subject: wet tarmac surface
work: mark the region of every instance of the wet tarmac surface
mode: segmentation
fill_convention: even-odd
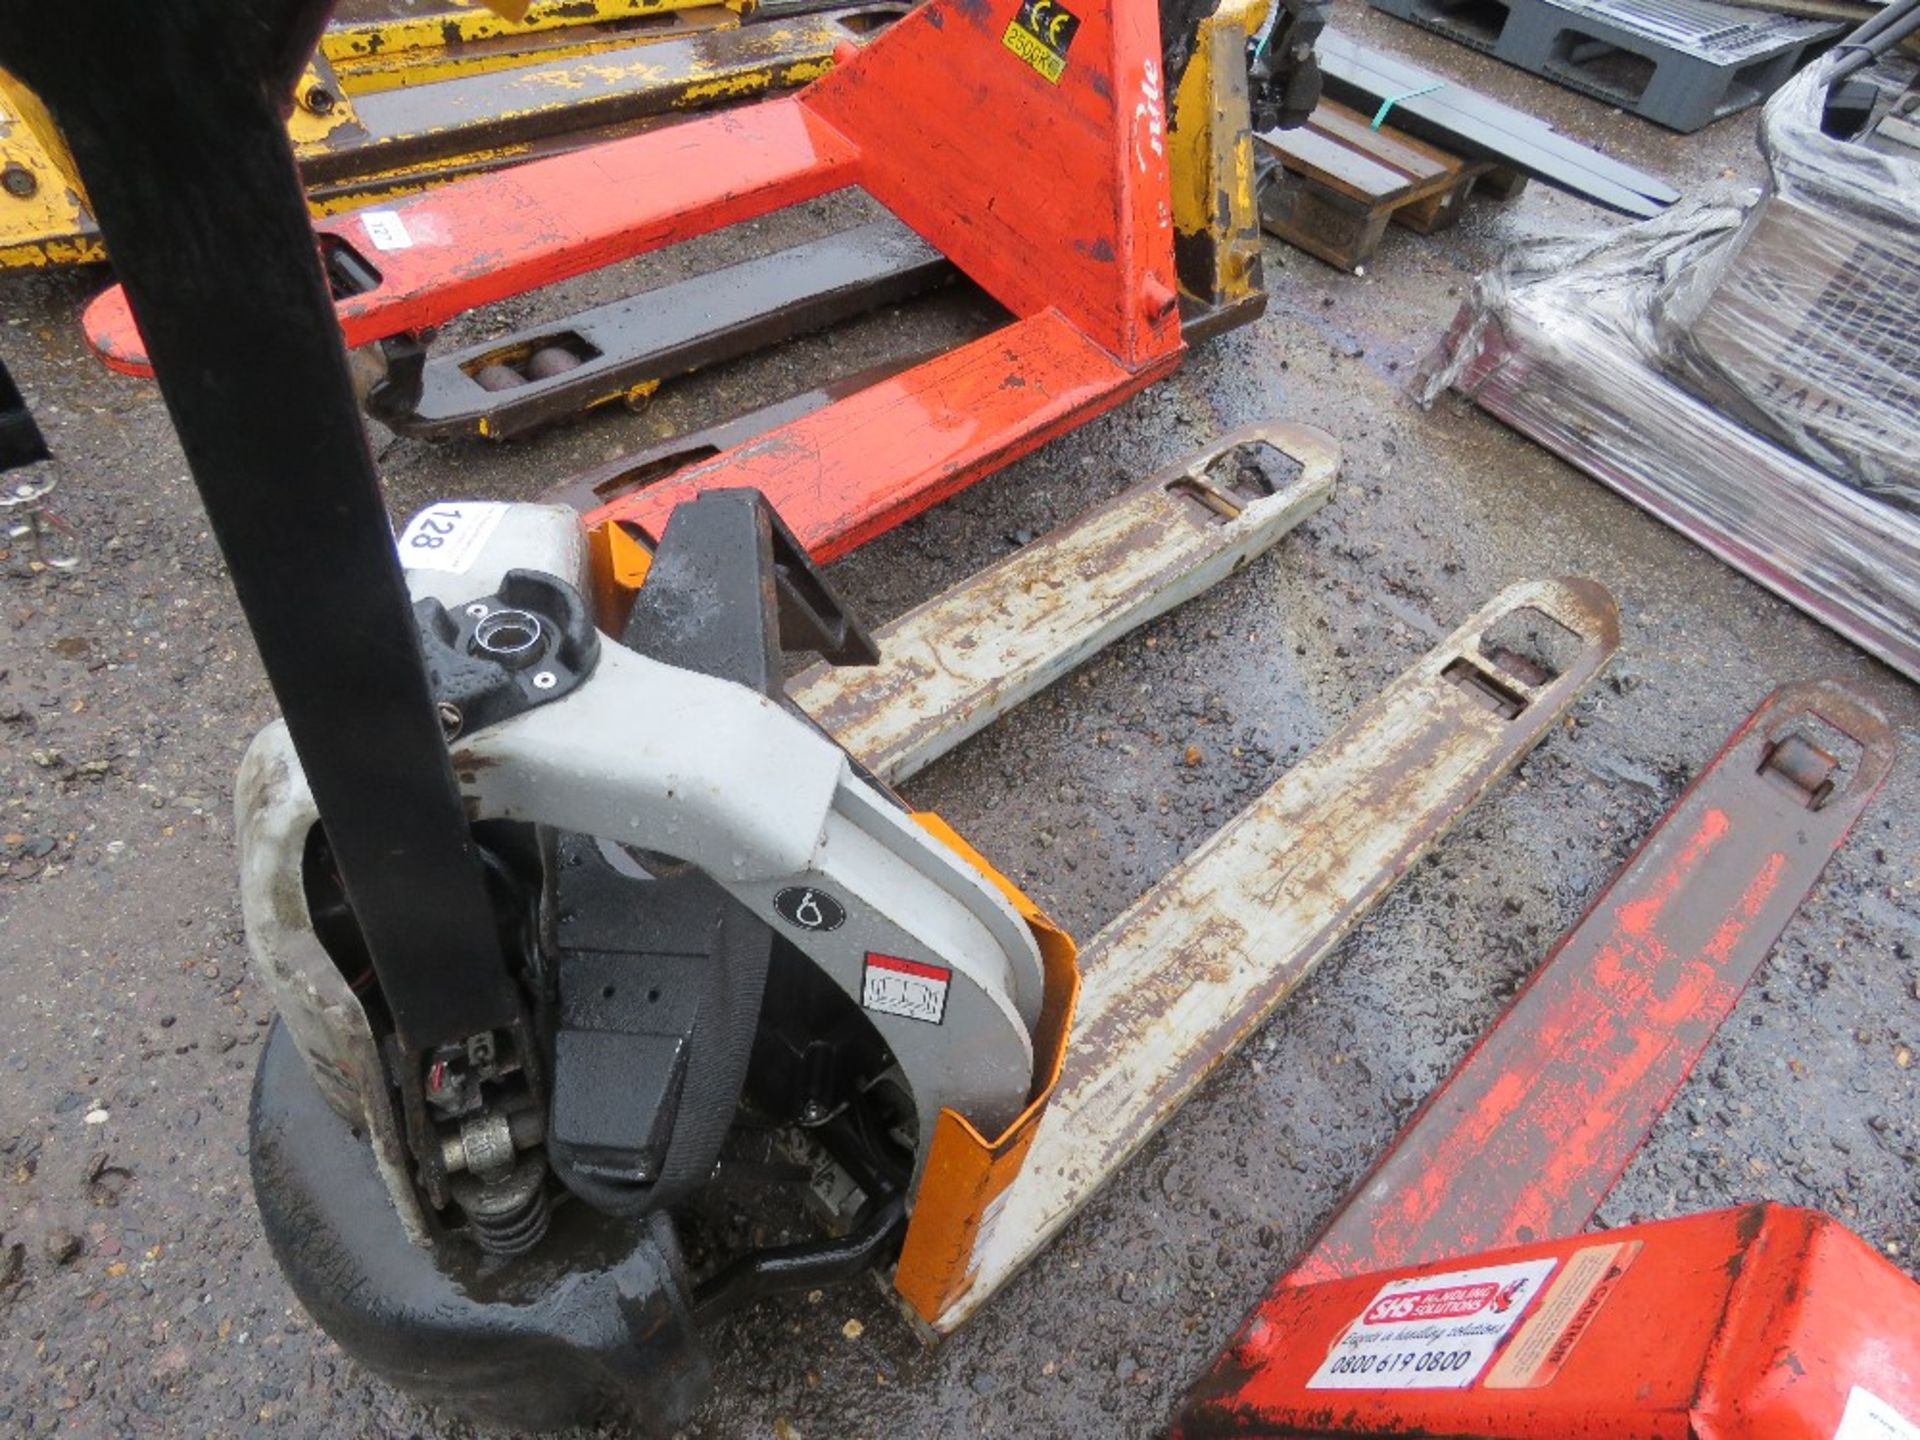
[[[762,1303],[716,1332],[717,1390],[693,1436],[1151,1435],[1236,1323],[1740,719],[1780,682],[1835,675],[1881,706],[1901,731],[1902,762],[1600,1215],[1606,1225],[1765,1198],[1826,1208],[1909,1269],[1919,1240],[1920,691],[1454,396],[1422,413],[1402,388],[1478,273],[1510,239],[1619,222],[1537,185],[1509,205],[1476,201],[1459,229],[1431,240],[1396,231],[1360,278],[1269,242],[1267,318],[1201,348],[1172,379],[833,567],[841,592],[876,623],[901,612],[1227,428],[1273,414],[1324,426],[1347,450],[1336,499],[1262,561],[1102,656],[908,784],[1076,933],[1090,934],[1500,587],[1537,574],[1590,574],[1614,590],[1625,620],[1620,659],[1512,779],[1497,786],[1032,1267],[950,1342],[927,1350],[876,1285]],[[246,1098],[271,1006],[247,974],[232,851],[232,771],[272,705],[162,407],[149,385],[108,374],[85,353],[74,317],[97,276],[0,280],[0,347],[61,458],[57,513],[79,533],[81,567],[36,573],[18,545],[0,563],[0,1435],[459,1436],[469,1431],[357,1371],[294,1305],[262,1240],[246,1180]],[[523,497],[621,450],[965,328],[967,307],[949,300],[935,316],[894,314],[679,388],[639,415],[616,411],[509,448],[374,438],[396,517],[440,497]],[[1703,194],[1735,193],[1761,176],[1749,115],[1676,137],[1344,2],[1337,23]],[[847,222],[863,212],[841,199],[461,320],[447,338],[462,343]]]

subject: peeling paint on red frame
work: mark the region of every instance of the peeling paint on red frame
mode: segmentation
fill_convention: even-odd
[[[1893,766],[1895,737],[1883,716],[1837,684],[1785,685],[1749,717],[1536,971],[1500,1019],[1421,1108],[1303,1257],[1259,1306],[1196,1390],[1176,1431],[1183,1436],[1298,1434],[1302,1396],[1293,1361],[1324,1340],[1302,1317],[1353,1277],[1355,1297],[1393,1272],[1445,1263],[1584,1230]],[[1547,1437],[1689,1435],[1686,1409],[1660,1419],[1618,1369],[1599,1368],[1600,1383],[1504,1401],[1354,1391],[1332,1396],[1318,1435],[1473,1434]],[[1824,722],[1859,746],[1831,795],[1813,809],[1804,793],[1766,773],[1775,743],[1797,733],[1819,744],[1813,721]],[[1469,1428],[1485,1421],[1484,1400],[1500,1413],[1499,1428]],[[1264,1349],[1259,1336],[1290,1335],[1284,1347]],[[1718,1403],[1735,1410],[1752,1398],[1728,1394]],[[1773,1436],[1764,1428],[1724,1433]],[[1683,1301],[1688,1286],[1667,1287]]]

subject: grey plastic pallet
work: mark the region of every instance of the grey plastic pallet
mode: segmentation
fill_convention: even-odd
[[[1374,7],[1678,131],[1689,132],[1764,99],[1789,78],[1813,46],[1847,27],[1840,23],[1738,9],[1704,0],[1369,0]]]

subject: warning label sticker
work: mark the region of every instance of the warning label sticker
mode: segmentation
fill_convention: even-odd
[[[1889,1403],[1862,1387],[1853,1386],[1839,1426],[1834,1435],[1834,1440],[1920,1440],[1920,1426],[1903,1416]]]
[[[1080,18],[1056,0],[1022,0],[1020,7],[1003,34],[1003,45],[1051,83],[1057,84],[1065,70],[1067,53],[1080,24]]]
[[[1575,1251],[1485,1380],[1486,1388],[1537,1388],[1552,1382],[1642,1247],[1639,1241],[1589,1246]]]
[[[1503,1338],[1521,1318],[1558,1262],[1551,1258],[1411,1278],[1387,1283],[1330,1349],[1325,1359],[1307,1383],[1307,1389],[1464,1389],[1474,1382]]]
[[[406,568],[461,573],[469,568],[502,519],[509,506],[496,502],[441,503],[421,511],[411,519],[397,542],[402,562]]]
[[[866,954],[861,1003],[869,1010],[937,1025],[943,1022],[951,972],[942,967],[874,952]]]

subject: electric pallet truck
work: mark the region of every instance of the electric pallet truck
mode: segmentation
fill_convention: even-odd
[[[0,14],[0,59],[43,95],[79,165],[283,714],[250,747],[236,787],[243,904],[254,967],[281,1011],[255,1079],[251,1158],[263,1228],[300,1302],[360,1363],[427,1398],[493,1421],[536,1427],[619,1409],[650,1431],[684,1420],[707,1385],[703,1335],[716,1318],[769,1292],[876,1274],[936,1333],[953,1329],[1028,1261],[1484,790],[1554,727],[1618,644],[1612,599],[1581,579],[1520,584],[1466,622],[1081,949],[938,817],[912,811],[890,784],[1127,627],[1235,567],[1326,498],[1335,455],[1324,435],[1286,425],[1238,435],[872,637],[815,566],[1166,372],[1182,348],[1161,44],[1144,4],[1073,14],[1046,0],[933,0],[803,95],[648,137],[607,172],[628,186],[625,237],[663,238],[858,178],[995,280],[1010,326],[628,497],[590,529],[565,505],[443,503],[389,528],[341,341],[431,323],[439,261],[384,249],[369,289],[339,301],[334,246],[315,241],[281,119],[326,11],[322,0],[184,1]],[[776,1246],[702,1230],[703,1210],[725,1195],[812,1227]],[[907,89],[947,75],[953,90],[892,148],[875,137]],[[554,230],[536,250],[547,265],[584,266],[609,238]],[[472,297],[526,276],[490,277],[464,249]],[[817,651],[824,665],[784,683],[788,651]],[[1236,11],[1224,33],[1242,60],[1251,28]]]

